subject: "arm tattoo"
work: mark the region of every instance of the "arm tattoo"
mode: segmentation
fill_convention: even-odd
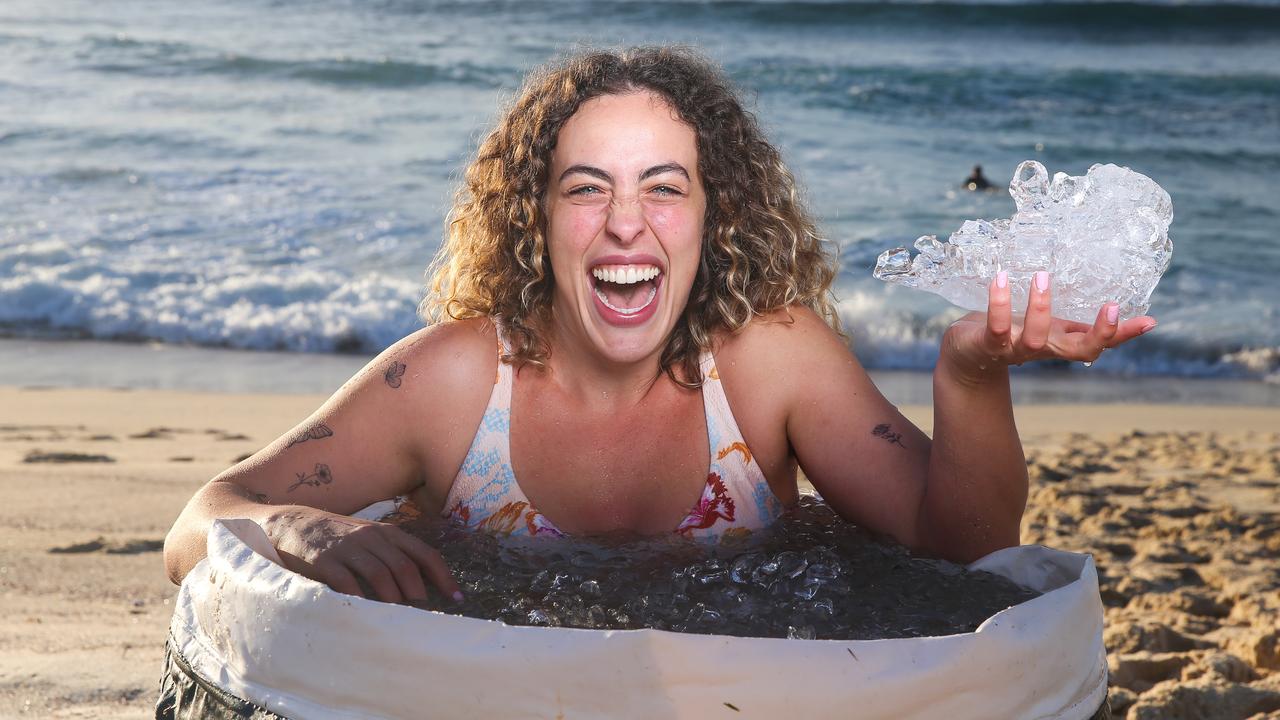
[[[396,389],[400,387],[402,383],[402,378],[406,370],[407,366],[403,363],[393,360],[384,373],[384,380],[391,388]]]
[[[325,423],[320,423],[294,436],[286,446],[286,450],[298,444],[311,440],[318,440],[333,436],[333,432]]]
[[[270,504],[270,500],[266,494],[255,492],[229,481],[224,481],[234,494],[249,500],[262,504]]]
[[[872,435],[879,437],[888,442],[897,444],[901,447],[905,447],[901,441],[902,433],[892,432],[890,424],[878,424],[871,432]]]
[[[315,487],[331,483],[333,480],[329,466],[322,463],[317,463],[313,473],[297,473],[297,481],[287,489],[291,492],[300,486],[305,485]]]

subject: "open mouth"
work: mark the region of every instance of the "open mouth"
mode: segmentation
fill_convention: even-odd
[[[593,268],[591,272],[594,279],[594,294],[602,305],[621,319],[638,318],[654,305],[662,274],[661,269],[654,265],[644,264],[633,264],[629,265],[603,265]]]

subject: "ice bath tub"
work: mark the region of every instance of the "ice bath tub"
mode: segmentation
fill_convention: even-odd
[[[648,630],[608,631],[515,626],[366,600],[342,594],[283,568],[263,531],[249,520],[215,521],[209,536],[208,557],[193,569],[181,587],[170,629],[169,658],[158,717],[270,717],[271,713],[290,718],[740,718],[1032,718],[1074,720],[1105,716],[1107,673],[1102,637],[1103,615],[1092,558],[1032,545],[998,551],[969,566],[997,573],[1045,594],[992,616],[974,632],[941,637],[855,641],[745,638]]]

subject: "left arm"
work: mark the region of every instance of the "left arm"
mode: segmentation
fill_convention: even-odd
[[[1018,545],[1020,523],[1029,489],[1025,459],[1013,417],[1008,367],[1031,360],[1054,358],[1092,362],[1107,348],[1118,345],[1154,327],[1154,319],[1145,316],[1119,323],[1117,303],[1105,303],[1092,325],[1055,319],[1051,316],[1051,287],[1048,272],[1037,273],[1032,282],[1025,319],[1020,325],[1013,322],[1007,275],[1001,272],[990,286],[987,312],[971,313],[952,325],[945,334],[934,374],[934,436],[925,491],[917,524],[918,541],[931,552],[971,561],[1000,548]]]
[[[1007,365],[992,370],[979,384],[965,378],[940,358],[933,376],[934,430],[925,484],[915,524],[917,546],[926,552],[967,563],[994,550],[1019,544],[1019,528],[1028,492],[1028,476],[1021,442],[1014,422]]]
[[[1050,316],[1050,293],[1046,275],[1044,287],[1034,287],[1024,323],[1013,323],[1007,282],[993,281],[988,312],[970,313],[946,332],[934,376],[934,436],[932,441],[881,395],[849,349],[813,312],[792,307],[793,322],[764,325],[751,351],[773,368],[790,368],[790,373],[774,372],[769,382],[780,393],[789,448],[816,489],[843,517],[925,553],[966,563],[1002,547],[1018,544],[1020,522],[1027,495],[1027,473],[1011,405],[1008,365],[1044,358],[1094,360],[1103,349],[1120,344],[1155,325],[1147,316],[1118,323],[1112,303],[1105,304],[1093,326],[1055,319]]]

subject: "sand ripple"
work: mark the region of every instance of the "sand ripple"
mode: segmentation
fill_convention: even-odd
[[[1131,433],[1115,438],[1071,434],[1060,446],[1027,453],[1032,484],[1022,541],[1093,554],[1097,562],[1106,617],[1105,641],[1109,654],[1112,706],[1118,718],[1280,718],[1280,514],[1280,434],[1252,433],[1226,439],[1214,433]]]

